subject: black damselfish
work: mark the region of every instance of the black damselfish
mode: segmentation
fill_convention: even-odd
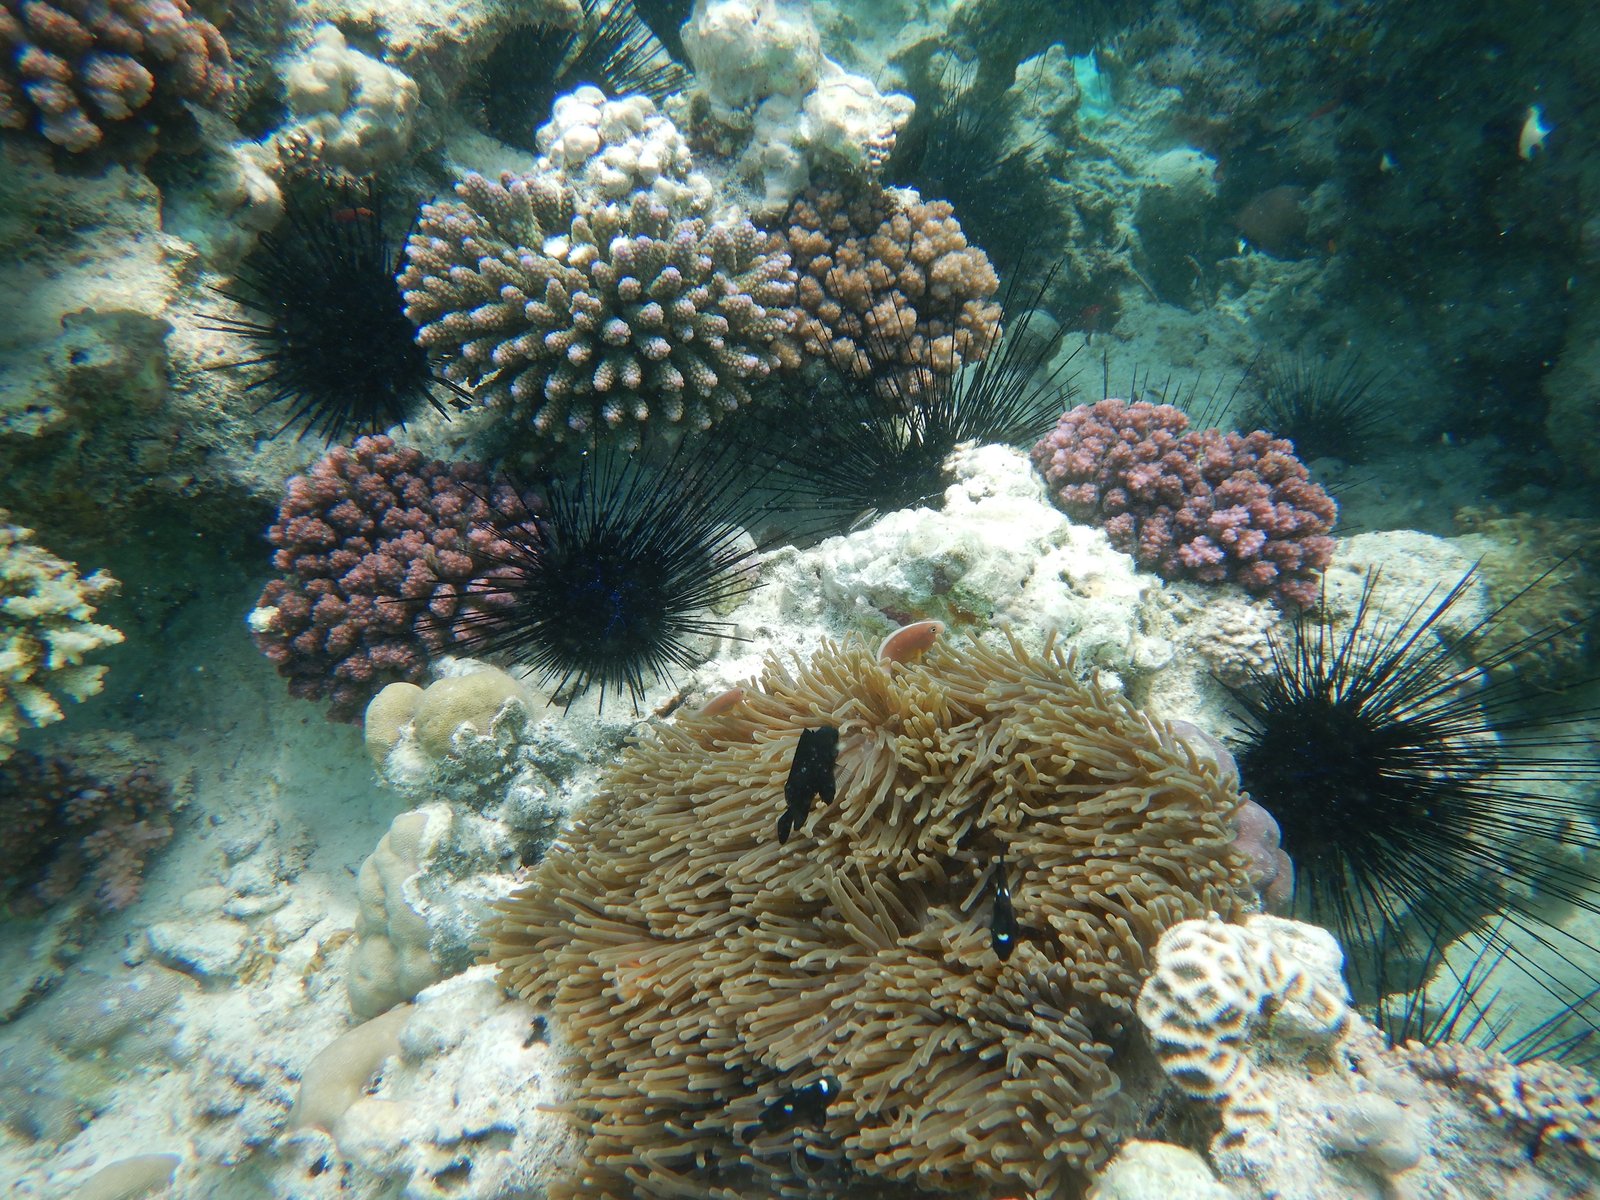
[[[813,798],[820,796],[824,805],[831,804],[835,795],[835,769],[838,741],[838,729],[828,726],[804,730],[800,734],[784,789],[787,806],[778,823],[778,840],[784,844],[792,831],[800,827],[806,819]]]
[[[772,1133],[790,1129],[809,1119],[820,1129],[825,1122],[827,1106],[839,1095],[840,1081],[833,1075],[824,1075],[813,1083],[786,1091],[764,1109],[757,1124],[746,1131],[746,1140],[760,1132]]]
[[[1005,871],[1005,863],[1003,857],[996,867],[993,879],[993,896],[990,926],[991,945],[997,957],[1003,962],[1009,959],[1020,935]]]

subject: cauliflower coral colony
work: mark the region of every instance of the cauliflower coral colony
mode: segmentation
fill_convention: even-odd
[[[1207,270],[1152,266],[1163,228],[1214,237],[1219,164],[1163,145],[1134,192],[1087,179],[1123,161],[1088,140],[1117,104],[1088,54],[961,66],[959,50],[994,53],[998,3],[958,5],[947,50],[890,55],[877,83],[824,55],[823,14],[792,0],[562,0],[450,8],[325,0],[264,15],[184,0],[7,0],[0,10],[0,125],[7,154],[70,177],[151,180],[149,246],[169,271],[153,358],[127,363],[98,343],[57,347],[71,405],[158,424],[137,429],[140,468],[168,442],[192,455],[158,484],[170,498],[260,491],[276,506],[248,634],[294,696],[365,732],[381,782],[414,799],[361,870],[355,931],[322,926],[293,998],[323,1018],[331,994],[364,1019],[314,1065],[220,1063],[265,1114],[222,1159],[324,1139],[285,1194],[322,1196],[383,1155],[314,1097],[337,1059],[352,1112],[449,1040],[395,1032],[471,971],[519,1030],[547,1018],[563,1140],[501,1192],[594,1200],[655,1196],[1146,1197],[1105,1182],[1142,1138],[1189,1146],[1205,1182],[1164,1196],[1283,1195],[1278,1116],[1381,1190],[1454,1139],[1491,1147],[1521,1183],[1595,1179],[1600,1103],[1585,1071],[1600,956],[1556,908],[1595,915],[1593,766],[1575,715],[1529,696],[1587,678],[1592,527],[1468,514],[1481,545],[1438,594],[1387,581],[1345,536],[1309,431],[1360,421],[1374,450],[1377,378],[1350,366],[1297,408],[1306,370],[1267,371],[1264,428],[1145,389],[1081,397],[1076,351],[1106,352],[1126,290],[1210,321]],[[15,838],[0,857],[0,892],[11,914],[129,909],[155,851],[180,842],[179,790],[137,743],[55,736],[71,705],[98,693],[119,632],[96,617],[117,583],[55,555],[0,509],[0,793]],[[1306,197],[1284,186],[1240,210],[1239,231],[1274,255],[1310,244]],[[1555,1016],[1509,1045],[1482,978],[1505,963]],[[208,995],[272,978],[280,928],[251,925]],[[226,872],[257,889],[218,919],[228,928],[276,911],[261,895],[306,869],[298,849],[260,870],[233,861]],[[1420,1096],[1456,1123],[1408,1138],[1370,1132]],[[202,974],[221,937],[185,958],[176,918],[146,940],[162,963]],[[493,1191],[462,1150],[415,1192]],[[113,455],[86,433],[67,472],[93,478]],[[1549,535],[1564,548],[1556,571],[1527,544]],[[315,977],[333,961],[356,982],[332,991]],[[1363,1093],[1318,1110],[1311,1086]]]

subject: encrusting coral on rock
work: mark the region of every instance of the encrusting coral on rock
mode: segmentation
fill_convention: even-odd
[[[592,442],[608,435],[635,447],[646,430],[704,429],[752,400],[749,387],[799,357],[786,339],[793,322],[794,275],[778,240],[738,214],[713,216],[709,186],[691,173],[681,138],[643,96],[609,103],[591,87],[557,104],[557,120],[538,135],[548,154],[534,173],[493,181],[472,173],[456,185],[456,198],[424,205],[399,281],[420,344],[444,357],[446,378],[475,388],[481,400],[522,413],[542,440]]]
[[[1076,673],[1063,652],[933,646],[919,661],[888,662],[855,641],[825,647],[792,668],[772,658],[759,681],[649,734],[629,750],[489,930],[490,954],[515,992],[551,1007],[580,1069],[570,1105],[587,1137],[582,1163],[550,1196],[843,1194],[895,1184],[941,1193],[1073,1189],[1109,1154],[1128,1118],[1114,1049],[1129,1031],[1149,952],[1165,929],[1186,918],[1237,911],[1255,899],[1229,825],[1241,800],[1215,762]],[[788,829],[801,753],[823,728],[837,730],[833,756],[823,753],[822,799]]]
[[[215,107],[228,98],[232,88],[230,51],[213,23],[192,12],[187,0],[8,0],[0,10],[0,129],[23,130],[33,127],[48,141],[74,153],[88,150],[102,143],[108,126],[131,119],[154,101],[184,101]]]
[[[0,508],[0,762],[6,758],[24,728],[44,726],[63,719],[62,701],[81,701],[101,691],[105,667],[82,662],[89,653],[124,641],[121,631],[93,621],[95,605],[116,588],[118,583],[103,571],[80,577],[76,567],[32,543],[33,531],[7,522],[10,514]]]
[[[1310,605],[1316,599],[1319,576],[1332,557],[1336,504],[1295,455],[1292,444],[1259,430],[1248,434],[1190,429],[1188,415],[1170,405],[1109,399],[1068,410],[1055,429],[1035,446],[1031,455],[1058,504],[1070,516],[1104,526],[1117,547],[1166,578],[1210,582],[1231,581],[1288,609]]]

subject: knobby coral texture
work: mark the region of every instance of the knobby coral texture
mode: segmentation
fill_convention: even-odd
[[[625,446],[637,446],[649,422],[702,430],[751,400],[749,387],[799,356],[786,339],[793,322],[794,275],[776,239],[742,218],[709,220],[692,200],[673,205],[653,191],[638,191],[617,201],[587,199],[552,173],[536,173],[493,181],[472,173],[456,186],[456,198],[426,205],[407,247],[407,264],[399,279],[420,344],[446,357],[445,377],[476,389],[483,400],[522,412],[542,439],[591,443],[609,435]]]
[[[979,361],[995,341],[1001,317],[1001,306],[992,299],[1000,283],[983,250],[969,244],[948,202],[921,200],[913,190],[868,189],[852,197],[838,191],[813,188],[791,205],[784,237],[799,275],[798,296],[803,313],[798,333],[805,352],[865,376],[929,370],[950,376],[965,363]]]
[[[102,570],[83,577],[76,566],[33,543],[34,530],[8,523],[9,512],[0,508],[0,762],[5,759],[26,728],[40,728],[63,719],[63,703],[83,701],[101,691],[106,666],[84,662],[90,654],[123,641],[121,631],[93,620],[97,605],[118,588],[118,582]]]
[[[14,906],[42,908],[67,898],[87,879],[93,886],[93,901],[108,911],[120,911],[139,897],[145,860],[170,839],[173,831],[168,819],[172,803],[172,787],[147,763],[103,774],[66,758],[20,751],[0,765],[0,816],[7,833],[0,850],[0,899]]]
[[[509,549],[487,528],[490,517],[531,520],[535,500],[502,483],[492,483],[482,466],[432,461],[384,436],[370,436],[326,454],[306,475],[293,478],[268,536],[281,577],[268,583],[249,619],[258,646],[288,680],[292,695],[330,701],[329,715],[336,720],[359,722],[367,701],[388,683],[422,679],[428,660],[448,647],[453,623],[466,612],[486,611],[499,602],[496,594],[473,591],[487,573],[481,564],[505,557]]]
[[[1171,405],[1108,399],[1071,409],[1033,449],[1031,458],[1049,485],[1055,503],[1071,517],[1104,526],[1116,547],[1166,578],[1235,583],[1288,609],[1308,606],[1316,600],[1319,577],[1331,558],[1337,505],[1294,454],[1292,444],[1259,430],[1247,433],[1189,429],[1189,417]]]
[[[884,1195],[957,1194],[1077,1195],[1085,1174],[1108,1156],[1127,1117],[1113,1052],[1136,1025],[1133,1008],[1156,940],[1182,919],[1238,911],[1254,897],[1230,828],[1240,797],[1214,761],[1079,675],[1059,648],[934,648],[918,662],[890,662],[852,640],[790,665],[770,658],[761,678],[695,715],[656,726],[625,753],[593,800],[490,927],[491,955],[514,991],[553,1010],[577,1063],[571,1107],[587,1136],[582,1159],[551,1197]],[[820,765],[836,785],[779,839],[802,733],[827,727],[838,735]]]
[[[179,100],[216,108],[232,94],[231,59],[226,42],[213,23],[193,13],[186,0],[6,0],[0,10],[0,129],[34,129],[50,142],[74,153],[88,150],[103,142],[107,127],[134,117],[154,102]]]

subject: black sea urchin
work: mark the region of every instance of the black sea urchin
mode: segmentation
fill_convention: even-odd
[[[491,531],[508,549],[484,564],[489,581],[480,588],[483,609],[464,618],[452,633],[462,649],[535,668],[567,703],[598,683],[602,707],[607,689],[627,689],[636,711],[651,676],[670,676],[671,667],[690,667],[697,659],[695,641],[702,636],[729,635],[732,630],[711,611],[753,590],[756,546],[741,524],[756,511],[732,453],[677,452],[668,462],[654,467],[612,451],[588,455],[575,477],[551,479],[545,487],[545,509],[532,523],[499,525]]]
[[[890,180],[915,188],[923,197],[944,199],[952,204],[970,241],[1001,261],[1021,261],[1029,251],[1029,238],[1036,235],[1038,214],[1051,210],[1046,171],[1041,152],[1042,136],[1018,145],[1012,138],[1010,125],[1013,109],[1006,92],[982,85],[974,67],[945,67],[932,76],[919,99],[916,113],[898,138],[886,170]]]
[[[1386,420],[1380,397],[1372,391],[1380,376],[1353,358],[1332,362],[1296,357],[1267,359],[1256,368],[1259,395],[1243,416],[1248,428],[1262,428],[1293,442],[1302,460],[1330,457],[1353,463],[1361,462],[1370,454]]]
[[[1546,630],[1490,654],[1482,649],[1502,608],[1461,633],[1450,633],[1457,607],[1476,587],[1471,571],[1433,604],[1431,597],[1397,621],[1375,615],[1376,579],[1369,579],[1348,628],[1335,632],[1327,615],[1300,614],[1288,635],[1271,643],[1271,664],[1233,692],[1244,730],[1236,755],[1243,788],[1276,818],[1295,869],[1297,911],[1333,929],[1346,948],[1353,984],[1369,995],[1398,984],[1407,990],[1441,958],[1439,948],[1466,934],[1456,948],[1489,946],[1564,1004],[1582,1003],[1600,983],[1600,951],[1546,914],[1574,908],[1600,914],[1600,876],[1585,856],[1599,850],[1594,789],[1600,770],[1575,725],[1595,713],[1549,711],[1549,697],[1532,696],[1510,667],[1564,630]]]
[[[773,462],[774,474],[788,485],[790,496],[834,530],[881,514],[920,505],[937,506],[951,481],[945,464],[960,443],[1030,445],[1052,428],[1075,394],[1068,371],[1071,356],[1050,366],[1055,347],[1048,341],[1024,335],[1004,336],[997,327],[980,360],[951,375],[899,366],[892,372],[862,377],[852,362],[833,362],[817,377],[791,377],[779,382],[780,398],[751,422],[764,452]],[[865,357],[897,363],[899,354],[886,347]],[[1050,282],[1049,276],[1029,297],[1036,303]],[[1005,309],[1020,289],[1007,287]]]
[[[303,180],[288,189],[284,231],[265,234],[220,294],[262,315],[260,322],[211,315],[209,329],[241,335],[253,344],[258,356],[222,365],[267,368],[246,390],[271,389],[263,405],[286,404],[289,411],[274,437],[292,427],[334,443],[351,435],[381,433],[414,417],[424,404],[445,411],[435,388],[444,388],[463,403],[471,394],[436,374],[427,352],[417,344],[395,281],[398,252],[383,235],[381,193],[371,181],[360,187]]]
[[[517,26],[503,36],[466,85],[463,95],[481,110],[488,132],[507,144],[534,151],[536,129],[550,119],[555,96],[587,83],[599,88],[609,97],[640,93],[657,102],[684,87],[688,74],[670,57],[628,0],[583,0],[583,22],[575,31],[542,24]]]

